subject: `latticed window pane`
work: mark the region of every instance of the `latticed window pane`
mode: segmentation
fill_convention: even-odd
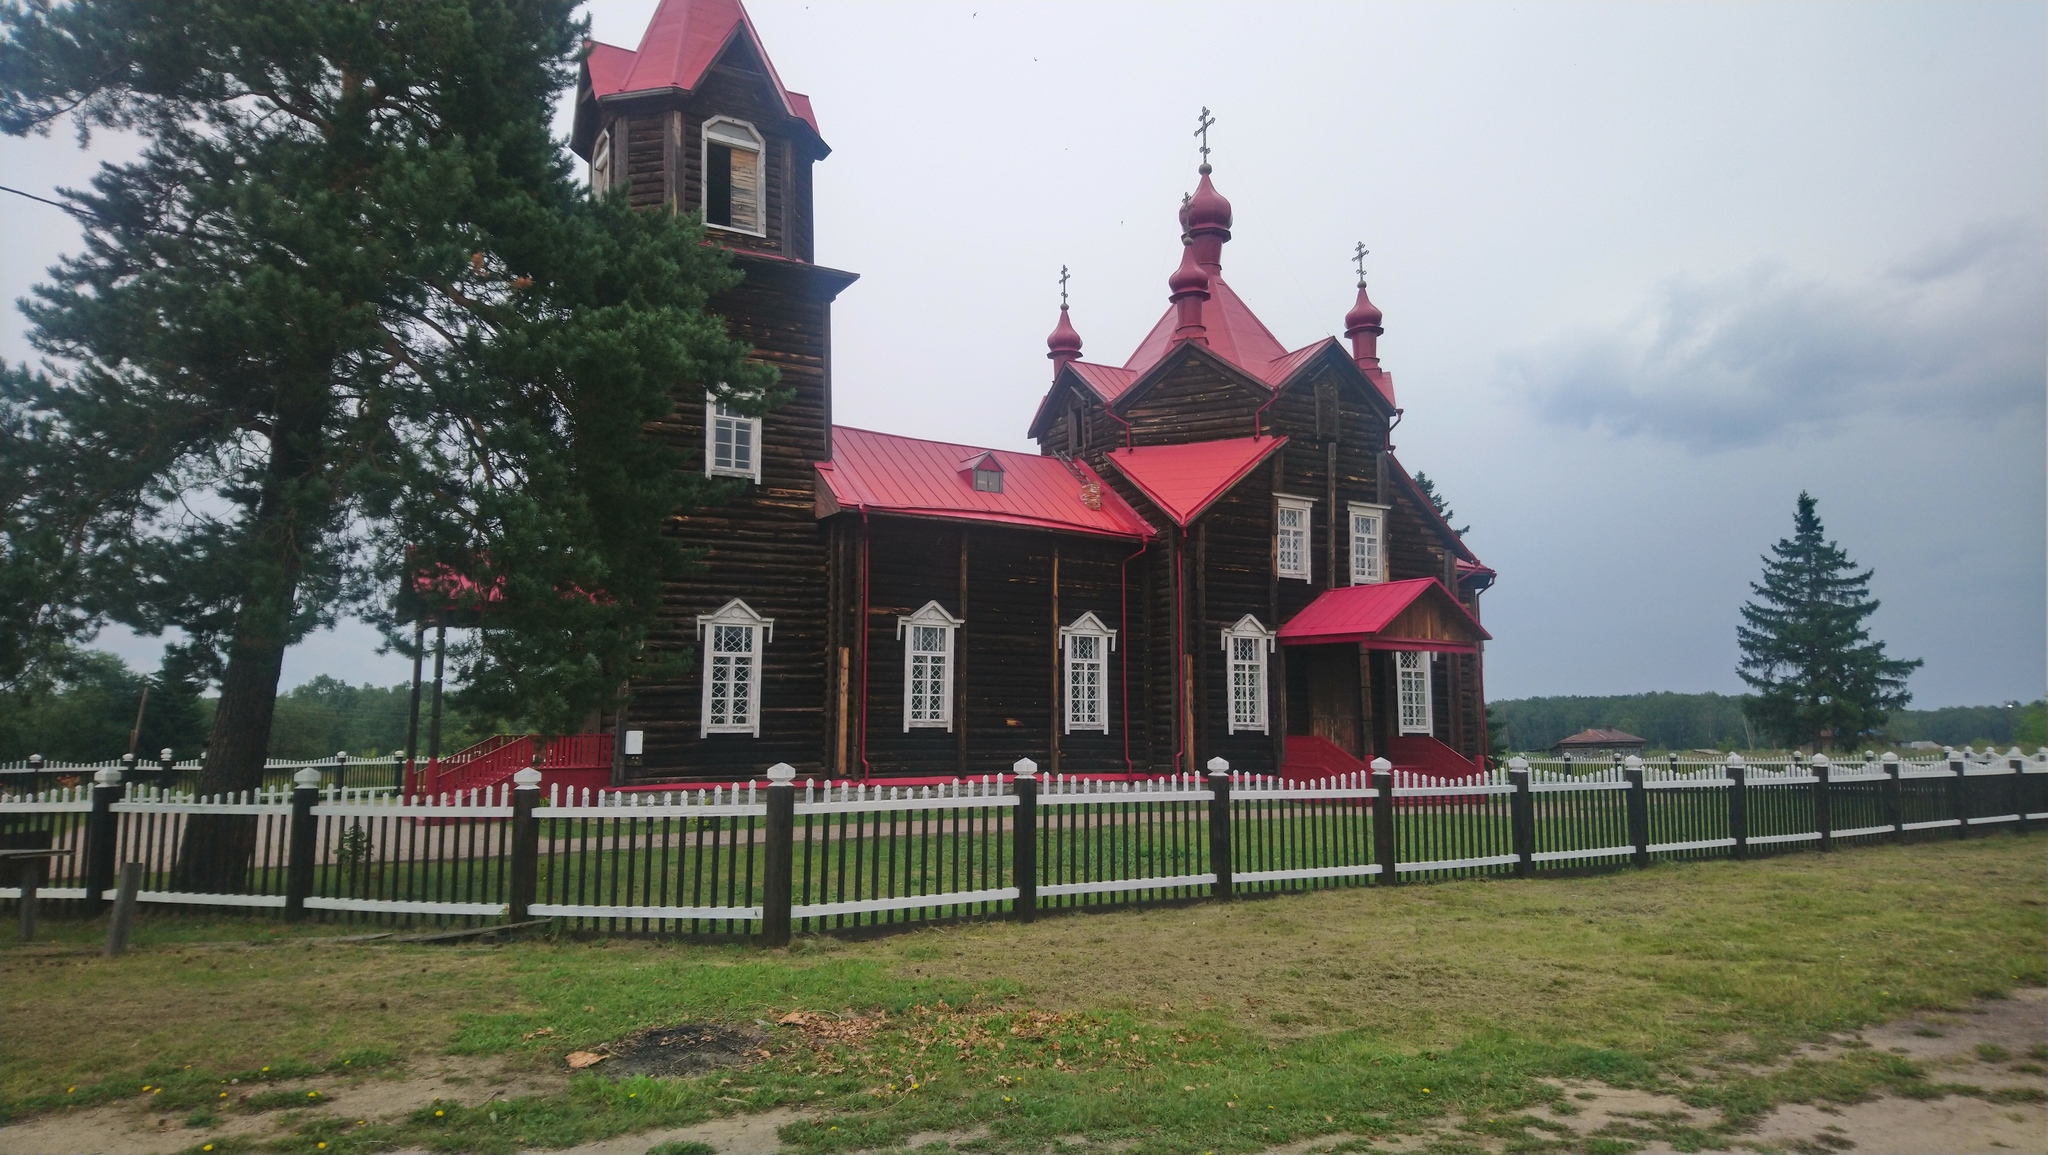
[[[738,412],[724,402],[715,404],[713,420],[713,468],[724,471],[752,473],[754,461],[754,433],[756,420]]]
[[[1404,732],[1429,732],[1432,728],[1428,655],[1422,652],[1400,651],[1397,655],[1400,725]]]
[[[1307,529],[1308,511],[1298,507],[1283,505],[1278,509],[1277,536],[1278,572],[1285,576],[1305,576],[1307,572]]]
[[[1353,516],[1352,559],[1354,584],[1380,582],[1383,578],[1381,570],[1382,561],[1381,557],[1380,518],[1375,514],[1358,513]]]
[[[1067,686],[1068,722],[1069,727],[1098,727],[1104,725],[1103,702],[1103,659],[1105,638],[1097,635],[1075,634],[1068,638]]]
[[[1230,663],[1232,724],[1234,729],[1263,729],[1265,724],[1263,705],[1264,641],[1256,638],[1232,638]]]

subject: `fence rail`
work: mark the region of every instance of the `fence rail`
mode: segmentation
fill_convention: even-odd
[[[770,768],[766,781],[669,792],[539,790],[539,771],[521,771],[514,786],[412,796],[331,782],[336,763],[297,766],[290,786],[207,798],[158,784],[152,771],[100,766],[90,781],[0,797],[0,847],[53,850],[46,866],[9,863],[0,900],[64,902],[91,912],[111,898],[117,864],[141,865],[140,900],[170,908],[222,909],[364,921],[550,919],[598,933],[740,936],[780,944],[796,930],[837,931],[1098,905],[1220,898],[1271,891],[1637,866],[1661,860],[1733,857],[1905,838],[1961,838],[2048,821],[2048,748],[2034,754],[1952,751],[1944,761],[1792,759],[1779,763],[1618,760],[1614,765],[1511,759],[1507,767],[1455,779],[1395,771],[1382,759],[1369,772],[1305,782],[1236,774],[1216,758],[1207,773],[1124,783],[1040,775],[1027,759],[1010,774],[930,786],[795,781],[788,765]],[[237,850],[223,867],[217,841],[224,836]]]

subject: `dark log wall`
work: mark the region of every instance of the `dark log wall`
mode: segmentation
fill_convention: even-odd
[[[827,531],[814,519],[814,463],[826,456],[826,305],[807,289],[801,270],[747,263],[748,280],[711,305],[760,358],[779,367],[782,385],[796,395],[762,423],[762,484],[744,483],[730,503],[692,512],[672,523],[678,540],[704,553],[701,568],[666,585],[660,625],[650,641],[658,651],[697,650],[687,677],[673,683],[636,685],[627,726],[647,732],[641,778],[750,777],[781,760],[810,773],[822,772],[827,750]],[[694,621],[736,596],[776,623],[763,660],[761,735],[699,735],[702,668]],[[704,402],[699,386],[679,390],[677,412],[658,427],[695,470],[703,468]]]
[[[1130,732],[1134,763],[1146,758],[1150,727],[1142,690],[1148,673],[1143,649],[1124,652],[1134,633],[1141,635],[1147,572],[1137,564],[1130,566],[1131,622],[1124,625],[1119,575],[1136,542],[970,524],[873,516],[862,530],[857,513],[833,518],[850,543],[868,535],[865,656],[860,653],[861,561],[857,545],[847,553],[842,641],[853,652],[850,704],[856,715],[848,773],[858,776],[863,769],[858,724],[865,677],[865,769],[871,776],[971,776],[1008,771],[1018,758],[1030,757],[1044,769],[1069,773],[1124,771],[1125,677],[1132,682]],[[932,600],[966,622],[956,638],[954,729],[903,727],[906,640],[898,636],[899,621]],[[1110,732],[1064,733],[1057,628],[1090,612],[1120,634],[1108,666]]]

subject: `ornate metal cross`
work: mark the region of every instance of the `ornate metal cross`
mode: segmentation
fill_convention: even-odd
[[[1068,267],[1063,264],[1060,275],[1061,307],[1065,309],[1068,303],[1068,293],[1067,288],[1069,277]]]
[[[1364,257],[1369,254],[1362,241],[1357,244],[1354,257],[1357,268],[1360,284],[1364,285],[1366,276],[1364,264]]]
[[[1207,165],[1210,151],[1208,140],[1208,131],[1215,121],[1209,110],[1204,106],[1200,111],[1198,119],[1198,128],[1193,135],[1199,136],[1202,142],[1199,150],[1202,155],[1202,164]]]

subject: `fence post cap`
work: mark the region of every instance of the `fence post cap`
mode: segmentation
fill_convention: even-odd
[[[542,777],[542,772],[529,766],[518,771],[513,775],[513,781],[517,789],[525,790],[529,789],[538,790]]]
[[[1882,762],[1888,765],[1899,763],[1899,758],[1896,752],[1888,751],[1882,755]]]
[[[94,775],[94,784],[101,786],[112,786],[120,784],[122,777],[121,769],[116,767],[105,767],[96,771]]]
[[[795,769],[786,762],[779,762],[768,768],[766,774],[772,784],[792,784],[796,774]],[[540,775],[536,772],[536,781]]]
[[[1368,766],[1373,773],[1391,772],[1393,764],[1383,756],[1374,758]]]
[[[33,767],[39,767],[44,763],[44,758],[40,753],[30,755],[28,759],[29,764]]]
[[[1013,765],[1013,774],[1019,778],[1034,779],[1038,771],[1038,767],[1035,761],[1027,757],[1018,759]]]
[[[322,775],[318,769],[311,767],[303,767],[294,774],[293,779],[295,786],[299,788],[318,788],[322,782]]]
[[[1230,766],[1227,760],[1218,756],[1210,759],[1207,764],[1207,770],[1211,775],[1229,773]]]
[[[164,747],[159,752],[159,758],[166,761],[173,760],[173,749],[170,747]]]
[[[132,767],[136,761],[134,753],[124,753],[121,758],[121,764],[125,767]]]
[[[2007,753],[2007,757],[2013,758],[2024,757],[2017,746],[2012,746]]]
[[[1742,768],[1745,764],[1744,760],[1740,754],[1731,752],[1726,759],[1726,766],[1733,768]]]
[[[1639,755],[1631,754],[1622,760],[1625,767],[1633,769],[1641,769],[1643,765],[1643,761]]]
[[[1509,759],[1507,765],[1511,771],[1528,771],[1530,764],[1526,758],[1518,755]]]
[[[1824,754],[1817,753],[1813,756],[1811,764],[1817,768],[1823,768],[1831,765],[1830,759]]]
[[[348,756],[346,750],[338,751],[334,754],[334,760],[338,763],[345,761]]]

